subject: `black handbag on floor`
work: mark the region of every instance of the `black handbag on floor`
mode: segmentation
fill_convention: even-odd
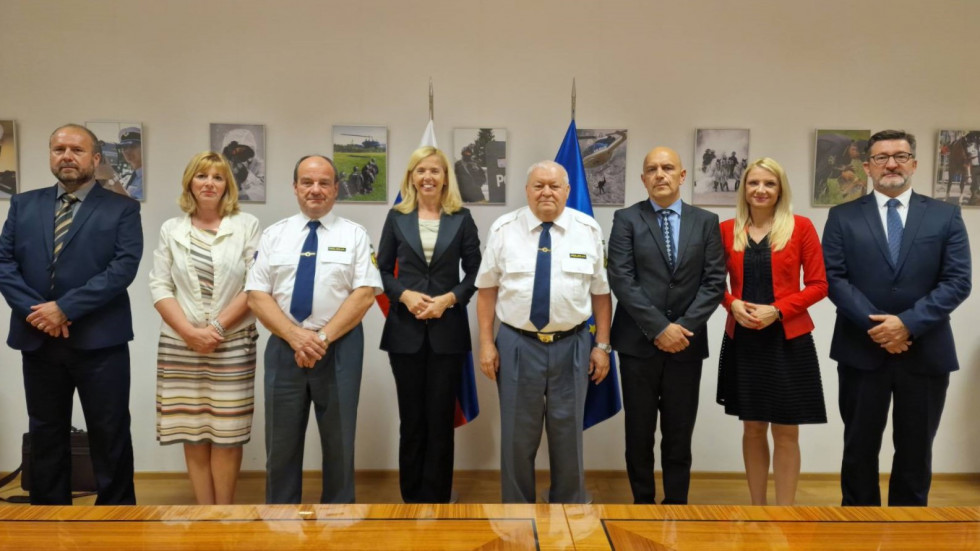
[[[72,426],[70,435],[71,445],[71,492],[93,492],[97,490],[91,457],[87,432],[76,428]],[[29,433],[25,433],[23,437],[22,452],[22,466],[21,485],[22,489],[29,492],[31,488],[31,442]]]

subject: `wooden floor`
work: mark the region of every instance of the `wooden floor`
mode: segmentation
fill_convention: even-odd
[[[930,508],[840,508],[839,482],[835,476],[804,475],[800,483],[798,507],[746,507],[747,493],[741,474],[695,474],[691,479],[690,506],[633,506],[624,472],[588,472],[587,481],[595,505],[499,505],[499,474],[494,471],[457,471],[454,486],[460,497],[457,505],[399,505],[397,472],[358,472],[356,478],[359,505],[339,506],[313,505],[268,506],[264,502],[264,474],[243,473],[235,506],[204,507],[193,505],[193,496],[183,474],[137,474],[136,482],[139,507],[93,507],[94,497],[76,498],[74,507],[36,507],[0,504],[0,549],[37,551],[54,549],[131,551],[149,549],[156,551],[194,549],[219,550],[309,549],[409,551],[546,549],[619,550],[629,549],[695,551],[720,550],[980,550],[980,476],[939,475],[934,479]],[[318,502],[320,477],[310,472],[304,481],[304,502]],[[539,495],[546,495],[547,473],[539,473]],[[21,494],[15,483],[0,492],[1,497]]]
[[[217,550],[311,549],[408,551],[519,550],[704,550],[939,550],[976,551],[980,546],[980,508],[867,508],[586,505],[288,505],[77,507],[0,507],[0,548],[7,550],[43,550],[54,549],[132,551],[150,549],[154,551],[196,549]]]
[[[688,502],[700,505],[749,505],[748,490],[742,473],[693,473]],[[137,501],[141,505],[194,505],[195,501],[188,481],[183,473],[137,473],[136,478]],[[980,474],[960,475],[939,474],[934,477],[929,505],[939,507],[980,506]],[[496,503],[500,501],[499,471],[456,471],[454,481],[459,503]],[[396,471],[358,471],[356,477],[357,503],[388,504],[402,503]],[[633,502],[625,471],[588,471],[586,477],[588,490],[595,504],[629,504]],[[797,505],[818,506],[836,506],[840,504],[839,478],[834,475],[804,474],[801,478],[797,494]],[[264,472],[244,472],[240,478],[235,504],[265,504]],[[321,480],[318,473],[310,472],[304,476],[303,502],[318,503]],[[547,496],[548,472],[538,472],[538,502],[544,502],[543,496]],[[15,481],[0,491],[0,498],[25,494],[19,488],[19,482]],[[94,496],[75,499],[75,505],[94,505]],[[882,480],[883,503],[887,501],[887,475]],[[770,480],[770,503],[774,503],[774,489]],[[661,488],[659,472],[656,480]]]

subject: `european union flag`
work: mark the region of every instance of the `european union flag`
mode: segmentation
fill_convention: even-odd
[[[555,160],[565,168],[568,173],[570,188],[567,206],[594,217],[589,191],[577,135],[575,121],[572,119]],[[613,416],[622,409],[622,403],[615,356],[610,353],[610,369],[606,378],[597,385],[590,382],[587,392],[583,428],[587,429]],[[593,316],[589,320],[590,328],[596,324]]]

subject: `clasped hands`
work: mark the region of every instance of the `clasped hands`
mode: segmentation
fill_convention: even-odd
[[[422,320],[440,318],[445,311],[447,309],[454,304],[455,295],[451,292],[436,297],[432,297],[426,294],[410,290],[405,290],[399,298],[399,301],[404,304],[417,320]]]
[[[887,351],[892,354],[897,354],[905,352],[911,347],[911,337],[909,331],[899,317],[891,314],[873,314],[868,317],[879,324],[867,331],[874,342],[878,344]]]
[[[330,343],[329,339],[320,338],[323,330],[315,331],[297,326],[293,326],[290,331],[286,339],[290,346],[294,351],[294,358],[298,366],[302,368],[312,368],[326,353]]]
[[[69,335],[69,327],[71,323],[54,300],[48,302],[31,306],[32,312],[27,316],[26,321],[39,330],[55,338],[62,337],[67,338]]]
[[[779,316],[777,308],[771,305],[758,304],[747,302],[740,300],[734,300],[731,305],[731,311],[737,323],[745,328],[759,330],[766,328],[777,320]]]

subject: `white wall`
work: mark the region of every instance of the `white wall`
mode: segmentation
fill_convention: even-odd
[[[437,137],[448,148],[453,127],[494,126],[509,129],[509,205],[471,209],[484,232],[496,216],[523,204],[523,171],[534,161],[554,156],[568,123],[570,80],[578,78],[578,127],[630,129],[627,204],[646,197],[638,176],[645,151],[657,145],[672,145],[691,164],[695,128],[751,128],[751,156],[773,156],[785,165],[797,195],[796,210],[822,227],[828,211],[807,205],[815,128],[905,128],[921,137],[916,191],[930,194],[937,130],[948,128],[979,128],[976,5],[969,0],[866,2],[835,0],[808,2],[698,0],[689,2],[371,0],[354,2],[229,0],[101,1],[0,0],[0,117],[18,120],[22,191],[53,184],[46,158],[47,135],[60,123],[91,120],[143,121],[148,200],[142,205],[146,253],[131,294],[136,322],[131,402],[137,471],[184,470],[180,448],[158,446],[154,439],[155,350],[159,318],[151,305],[146,279],[161,222],[179,212],[175,204],[181,172],[190,155],[207,148],[209,122],[243,122],[267,124],[269,192],[268,204],[246,207],[266,225],[297,211],[290,187],[292,165],[301,154],[329,151],[331,124],[387,124],[392,172],[398,174],[427,122],[427,79],[435,80]],[[942,472],[980,472],[980,402],[972,396],[980,384],[980,346],[972,330],[980,319],[980,301],[974,296],[953,315],[962,371],[953,374],[943,424],[935,444],[935,470]],[[367,341],[357,441],[357,467],[397,469],[397,413],[394,387],[385,356],[377,348],[383,316],[373,308],[365,319]],[[741,471],[740,425],[714,404],[716,365],[723,320],[721,311],[710,322],[712,357],[706,361],[694,448],[695,470]],[[841,453],[842,427],[836,408],[836,365],[827,357],[835,311],[827,300],[812,308],[830,423],[801,429],[804,472],[837,472]],[[20,435],[27,427],[19,353],[0,347],[0,471],[18,464]],[[498,404],[494,385],[478,374],[482,413],[475,423],[456,432],[458,469],[498,468]],[[623,469],[622,415],[586,432],[587,468]],[[365,225],[377,242],[386,206],[340,204],[336,211]],[[245,454],[245,470],[264,468],[260,366],[255,429]],[[973,255],[980,258],[980,210],[963,213],[973,235]],[[320,458],[310,431],[306,467],[317,469]],[[596,216],[608,234],[614,208],[601,207]],[[0,305],[0,334],[7,335],[9,308]],[[886,438],[882,467],[890,466],[890,439]],[[731,217],[733,209],[717,208],[721,218]],[[544,450],[538,464],[548,466]]]

